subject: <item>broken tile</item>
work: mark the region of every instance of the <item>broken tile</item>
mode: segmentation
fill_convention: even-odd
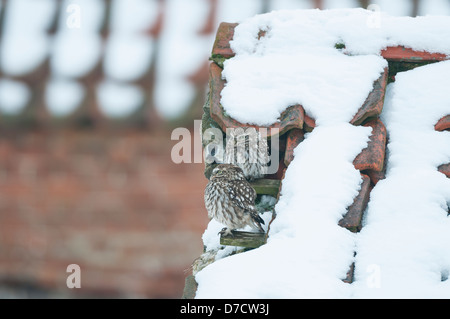
[[[265,175],[265,178],[268,179],[282,180],[284,177],[284,173],[286,169],[286,165],[285,165],[284,161],[281,160],[278,167],[277,172],[273,173],[274,174],[269,174]]]
[[[353,281],[354,275],[355,263],[353,262],[350,266],[348,272],[347,271],[346,276],[342,281],[345,283],[351,284]]]
[[[438,169],[438,171],[444,174],[449,178],[450,178],[450,163],[446,164],[444,164],[439,166]]]
[[[223,64],[223,60],[231,57],[235,55],[233,51],[231,50],[230,46],[230,42],[233,38],[234,34],[234,29],[239,24],[235,23],[230,23],[222,22],[219,26],[216,36],[212,51],[212,57],[211,55],[212,60],[216,62],[217,64],[221,65]]]
[[[303,128],[305,132],[312,132],[316,125],[315,121],[312,117],[308,116],[305,112],[304,117],[304,119]]]
[[[381,51],[381,56],[389,61],[413,62],[430,61],[441,61],[449,59],[446,54],[436,53],[431,53],[423,51],[416,51],[410,48],[406,48],[402,46],[396,46],[394,47],[388,47]]]
[[[379,181],[384,179],[386,176],[386,172],[384,166],[382,171],[368,170],[364,171],[364,172],[370,179],[373,185],[376,185]]]
[[[386,164],[387,159],[385,155],[384,158],[383,167],[381,171],[371,170],[373,169],[365,170],[362,172],[367,175],[368,175],[373,185],[376,185],[379,181],[384,179],[386,176]],[[387,145],[387,140],[386,143]]]
[[[293,153],[295,148],[298,144],[304,140],[304,134],[303,130],[297,129],[292,129],[287,133],[286,146],[284,158],[284,162],[287,168],[294,157]]]
[[[364,126],[368,126],[372,127],[372,133],[367,147],[357,156],[353,162],[355,168],[361,171],[370,170],[376,171],[378,172],[382,171],[384,162],[386,141],[387,132],[385,127],[381,120],[378,118],[365,123]]]
[[[374,82],[373,89],[369,94],[365,101],[361,107],[350,122],[351,124],[358,125],[362,124],[366,120],[373,117],[378,117],[381,113],[383,108],[385,91],[387,83],[388,77],[388,68],[385,68],[381,76]]]
[[[362,219],[364,211],[368,203],[371,189],[370,184],[370,179],[367,175],[361,174],[362,180],[363,180],[360,191],[353,203],[348,209],[347,213],[339,222],[340,227],[344,227],[353,232],[358,232],[362,227]]]
[[[434,125],[436,131],[439,131],[450,130],[450,115],[447,115],[443,117]]]

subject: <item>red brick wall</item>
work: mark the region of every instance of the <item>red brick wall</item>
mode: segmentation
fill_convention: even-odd
[[[170,140],[170,131],[149,132],[148,130],[127,129],[118,131],[92,130],[36,131],[0,133],[0,274],[0,295],[7,298],[10,293],[26,293],[30,286],[47,296],[71,295],[88,296],[156,297],[180,297],[184,286],[185,270],[202,251],[201,235],[208,221],[203,202],[203,191],[207,181],[203,175],[203,164],[172,164],[169,151],[176,142]],[[66,267],[73,263],[81,266],[81,289],[68,289]]]

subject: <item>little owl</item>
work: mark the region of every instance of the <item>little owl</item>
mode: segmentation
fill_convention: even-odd
[[[240,128],[227,129],[227,139],[225,155],[223,162],[236,165],[242,169],[245,176],[248,180],[252,180],[262,178],[267,172],[267,167],[269,160],[267,139],[262,137],[258,130],[252,127]]]
[[[226,226],[220,233],[221,235],[231,234],[232,230],[244,227],[248,225],[257,230],[264,232],[262,225],[264,222],[257,212],[255,206],[256,192],[247,181],[241,168],[232,164],[221,164],[213,169],[209,182],[206,187],[204,196],[205,204],[209,218],[213,218]]]

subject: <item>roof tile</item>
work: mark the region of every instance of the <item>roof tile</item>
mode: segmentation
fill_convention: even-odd
[[[450,178],[450,163],[446,164],[444,164],[439,166],[438,169],[438,171],[444,174],[449,178]]]
[[[406,48],[402,46],[397,46],[393,47],[388,47],[381,51],[381,56],[386,59],[390,61],[410,62],[433,61],[440,61],[450,59],[447,55],[439,53],[432,53],[424,51],[417,51],[410,48]]]
[[[374,82],[373,89],[369,94],[363,104],[350,122],[355,125],[360,125],[369,118],[379,116],[381,113],[383,108],[385,92],[386,87],[388,78],[388,68],[385,68],[381,76]]]
[[[222,70],[217,64],[211,62],[210,67],[210,114],[212,119],[220,126],[223,131],[226,131],[226,128],[248,127],[263,128],[268,128],[267,132],[268,136],[278,133],[281,135],[291,129],[296,128],[302,129],[304,120],[304,111],[303,107],[299,105],[295,105],[288,108],[281,114],[279,121],[269,126],[260,126],[241,123],[235,120],[226,114],[220,103],[222,89],[224,88],[225,82],[222,78],[221,74]],[[277,128],[280,132],[272,132],[271,128]]]
[[[450,115],[447,115],[443,117],[435,124],[435,130],[438,131],[450,130]]]
[[[367,175],[361,174],[363,181],[358,196],[354,200],[353,204],[349,207],[346,215],[339,221],[339,226],[344,227],[353,232],[358,232],[362,227],[362,219],[364,211],[368,203],[371,189],[370,184],[370,179]]]
[[[368,170],[373,170],[378,172],[382,171],[384,162],[386,142],[387,133],[384,125],[381,120],[377,118],[363,125],[372,127],[372,133],[368,145],[355,159],[353,163],[356,169],[361,171]]]

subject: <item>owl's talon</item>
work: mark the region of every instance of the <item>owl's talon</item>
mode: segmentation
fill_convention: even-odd
[[[232,232],[232,230],[231,230],[226,227],[225,227],[217,234],[222,236],[231,235],[229,236],[234,237],[234,234]]]

